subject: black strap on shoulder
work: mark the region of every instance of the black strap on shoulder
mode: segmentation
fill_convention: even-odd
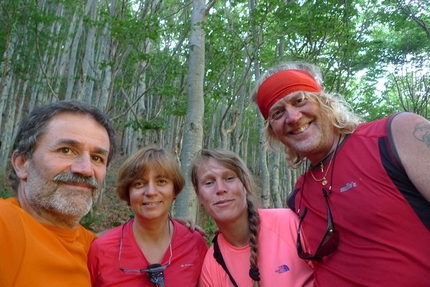
[[[219,247],[217,237],[218,237],[218,233],[213,239],[212,241],[214,245],[214,251],[213,255],[216,260],[222,267],[225,271],[229,277],[231,281],[235,287],[239,287],[230,273],[226,265]]]

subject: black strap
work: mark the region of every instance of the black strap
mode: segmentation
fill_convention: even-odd
[[[214,251],[213,255],[216,260],[222,267],[225,271],[229,277],[231,281],[235,287],[239,287],[230,273],[226,265],[219,247],[217,237],[218,237],[218,233],[213,239],[212,241],[214,245]]]

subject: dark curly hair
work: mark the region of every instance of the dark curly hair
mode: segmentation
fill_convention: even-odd
[[[18,154],[27,158],[31,158],[34,152],[35,147],[39,138],[46,132],[46,128],[51,119],[55,116],[62,113],[68,113],[82,115],[89,115],[96,121],[105,128],[109,136],[110,148],[107,160],[107,164],[108,166],[116,150],[116,143],[115,132],[112,124],[107,115],[103,113],[96,108],[84,102],[76,100],[65,100],[34,108],[28,116],[21,122],[14,144],[13,150],[18,153]],[[16,191],[18,187],[20,180],[16,174],[14,169],[12,169],[9,176],[13,189]]]

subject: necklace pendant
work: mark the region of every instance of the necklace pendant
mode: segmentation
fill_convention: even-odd
[[[324,177],[322,181],[322,185],[324,186],[327,185],[328,182],[325,177]]]

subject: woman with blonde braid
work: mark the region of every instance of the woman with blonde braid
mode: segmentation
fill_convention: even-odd
[[[213,243],[205,257],[199,282],[199,286],[225,287],[232,286],[248,287],[253,286],[313,286],[313,271],[311,266],[297,256],[295,244],[298,224],[298,217],[290,209],[258,209],[252,200],[252,193],[254,186],[253,179],[246,165],[235,153],[220,149],[202,149],[191,165],[190,176],[199,200],[210,216],[214,218],[220,232],[214,239]]]

